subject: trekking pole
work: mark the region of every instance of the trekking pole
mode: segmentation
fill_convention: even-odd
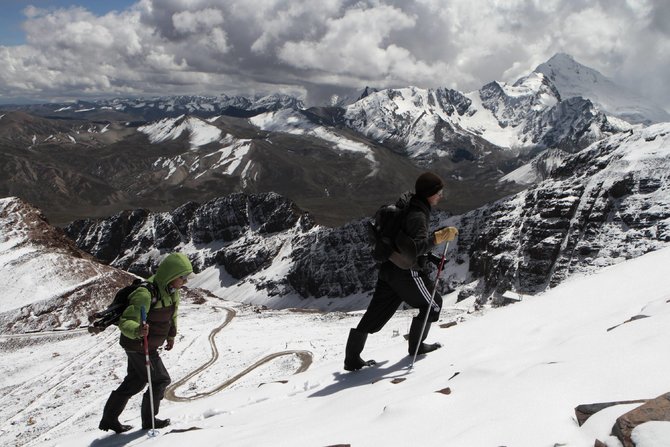
[[[151,376],[151,366],[149,354],[148,341],[148,333],[144,335],[143,339],[145,358],[145,362],[147,370],[147,377],[149,390],[151,417],[152,429],[147,433],[151,437],[156,436],[155,424],[154,417],[154,411],[153,390]],[[146,311],[144,306],[141,306],[141,315],[142,325],[146,325]]]
[[[419,339],[419,343],[417,343],[409,370],[412,370],[415,361],[418,354],[419,347],[421,346],[422,341],[429,315],[434,303],[434,298],[436,293],[440,275],[444,265],[449,242],[447,240],[445,246],[437,272],[431,297],[430,303],[423,322],[422,328]]]

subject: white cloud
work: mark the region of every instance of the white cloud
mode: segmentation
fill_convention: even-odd
[[[191,34],[206,31],[223,24],[223,15],[221,11],[213,8],[209,8],[193,12],[189,11],[182,11],[174,14],[172,17],[173,24],[176,31],[185,34]]]
[[[398,9],[387,6],[380,6],[375,8],[365,9],[352,9],[346,12],[343,17],[327,20],[327,31],[319,40],[313,41],[287,42],[279,50],[280,59],[295,67],[333,72],[349,73],[374,79],[388,75],[397,63],[412,63],[412,57],[409,52],[393,44],[383,45],[393,30],[414,27],[414,18],[408,16]]]
[[[334,89],[390,86],[451,87],[470,92],[493,80],[513,81],[558,52],[564,52],[630,88],[637,89],[670,108],[670,90],[664,85],[670,74],[670,4],[661,0],[514,0],[493,2],[486,0],[327,0],[316,2],[289,2],[281,0],[142,0],[127,10],[98,16],[80,7],[48,11],[32,7],[26,8],[26,45],[0,48],[0,102],[3,97],[81,95],[81,91],[99,95],[129,92],[152,94],[305,90],[330,92]]]

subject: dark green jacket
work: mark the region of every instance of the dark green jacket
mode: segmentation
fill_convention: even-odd
[[[161,262],[155,274],[147,280],[155,285],[158,292],[155,302],[152,306],[152,297],[149,291],[143,287],[137,288],[129,297],[129,305],[121,316],[119,323],[119,328],[121,332],[121,338],[120,343],[125,349],[133,351],[143,351],[142,340],[139,334],[141,315],[141,309],[143,305],[147,313],[147,320],[149,324],[149,333],[148,338],[150,350],[154,350],[163,344],[167,338],[174,338],[177,333],[177,313],[180,297],[179,290],[170,290],[169,284],[178,277],[189,275],[193,271],[191,263],[186,256],[180,253],[172,253]]]

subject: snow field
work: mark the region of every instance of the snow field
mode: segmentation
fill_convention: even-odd
[[[195,378],[192,392],[212,388],[268,353],[292,349],[309,350],[314,358],[308,371],[293,376],[298,361],[287,357],[266,365],[229,388],[211,396],[189,402],[163,402],[160,415],[171,418],[175,429],[199,428],[179,433],[163,430],[160,445],[293,446],[321,446],[345,443],[358,446],[403,445],[449,446],[592,446],[596,437],[611,447],[619,445],[609,433],[616,418],[635,406],[615,406],[595,415],[581,429],[575,421],[574,408],[579,404],[653,398],[667,392],[667,328],[670,323],[670,278],[667,274],[670,249],[664,249],[607,268],[591,276],[575,277],[543,294],[500,309],[489,309],[480,316],[460,313],[461,323],[445,330],[434,324],[428,341],[440,341],[445,347],[418,360],[410,372],[407,345],[401,335],[405,333],[413,313],[400,310],[381,332],[369,336],[363,357],[377,360],[379,365],[350,374],[342,370],[343,351],[349,328],[356,325],[361,314],[273,311],[229,303],[183,304],[180,337],[173,351],[161,355],[175,381],[209,360],[211,352],[207,339],[211,330],[221,324],[224,314],[213,306],[233,307],[238,315],[215,337],[221,360]],[[32,364],[31,377],[18,387],[39,387],[37,378],[63,374],[62,389],[45,384],[42,393],[15,416],[3,406],[0,441],[4,444],[35,439],[30,445],[137,445],[153,442],[140,431],[124,437],[100,432],[96,426],[107,394],[122,380],[125,363],[112,335],[103,356],[87,335],[71,339],[11,348],[10,340],[2,339],[1,349],[12,368],[3,363],[1,389],[16,402],[23,398],[8,391],[22,381],[15,379],[21,365]],[[669,445],[668,423],[643,424],[634,431],[641,447]],[[121,416],[124,423],[139,425],[139,395]],[[458,317],[455,310],[445,309],[441,323]],[[62,363],[41,362],[59,351]],[[648,316],[622,324],[640,313]],[[406,379],[398,384],[391,379]]]

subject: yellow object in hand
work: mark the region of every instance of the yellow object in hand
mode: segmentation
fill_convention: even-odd
[[[446,241],[453,241],[458,234],[457,228],[453,227],[445,227],[434,232],[434,237],[436,245],[438,245]]]

